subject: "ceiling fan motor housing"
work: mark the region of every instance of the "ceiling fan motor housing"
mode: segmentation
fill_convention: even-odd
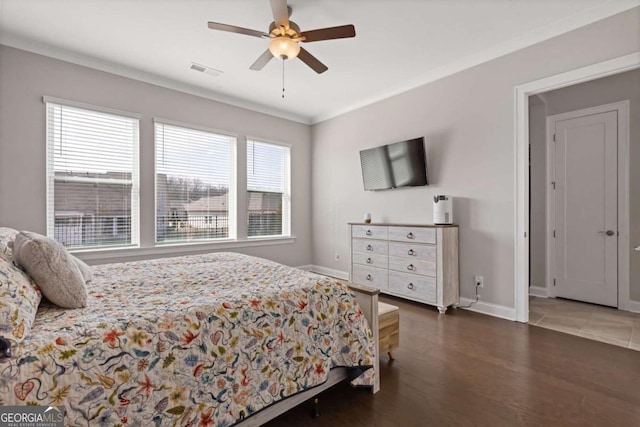
[[[289,20],[289,24],[288,28],[285,28],[286,32],[287,35],[294,36],[299,35],[300,31],[300,27],[294,22]],[[272,22],[269,26],[269,33],[272,35],[282,35],[281,31],[281,27],[278,27],[276,23]]]
[[[289,24],[287,27],[277,26],[274,21],[269,26],[270,38],[269,49],[273,56],[285,60],[296,58],[300,50],[299,41],[300,39],[299,34],[300,30],[297,24],[289,20]]]

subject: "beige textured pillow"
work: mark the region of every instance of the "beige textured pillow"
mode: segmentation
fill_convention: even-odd
[[[80,271],[85,282],[86,283],[90,282],[93,278],[93,273],[91,267],[89,266],[84,262],[73,255],[69,253],[69,255],[73,260],[76,264],[79,270]]]
[[[32,232],[22,231],[16,236],[13,248],[13,259],[32,277],[43,293],[52,303],[64,308],[78,308],[86,306],[87,296],[84,277],[74,258],[63,245],[53,239]]]

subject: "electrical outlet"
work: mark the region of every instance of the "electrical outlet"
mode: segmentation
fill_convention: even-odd
[[[475,277],[474,275],[475,285],[476,287],[483,288],[484,286],[484,281],[483,276],[480,276],[476,275]]]
[[[334,259],[337,263],[340,259],[340,255],[339,253],[335,253],[334,258]]]

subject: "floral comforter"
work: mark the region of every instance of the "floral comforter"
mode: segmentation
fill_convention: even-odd
[[[371,331],[348,286],[336,281],[266,260],[233,253],[212,254],[107,265],[94,267],[94,280],[88,285],[89,303],[85,309],[66,310],[42,302],[30,335],[13,349],[13,358],[0,362],[0,405],[65,405],[67,412],[65,423],[69,425],[114,425],[131,426],[166,425],[231,426],[272,403],[325,382],[330,368],[341,366],[373,366],[374,346]]]

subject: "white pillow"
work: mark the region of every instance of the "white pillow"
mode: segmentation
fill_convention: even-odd
[[[66,249],[63,245],[53,239],[33,232],[21,231],[16,237],[13,246],[13,259],[19,265],[31,276],[45,296],[53,303],[64,308],[78,308],[85,307],[87,302],[87,294],[84,277],[75,259]]]

